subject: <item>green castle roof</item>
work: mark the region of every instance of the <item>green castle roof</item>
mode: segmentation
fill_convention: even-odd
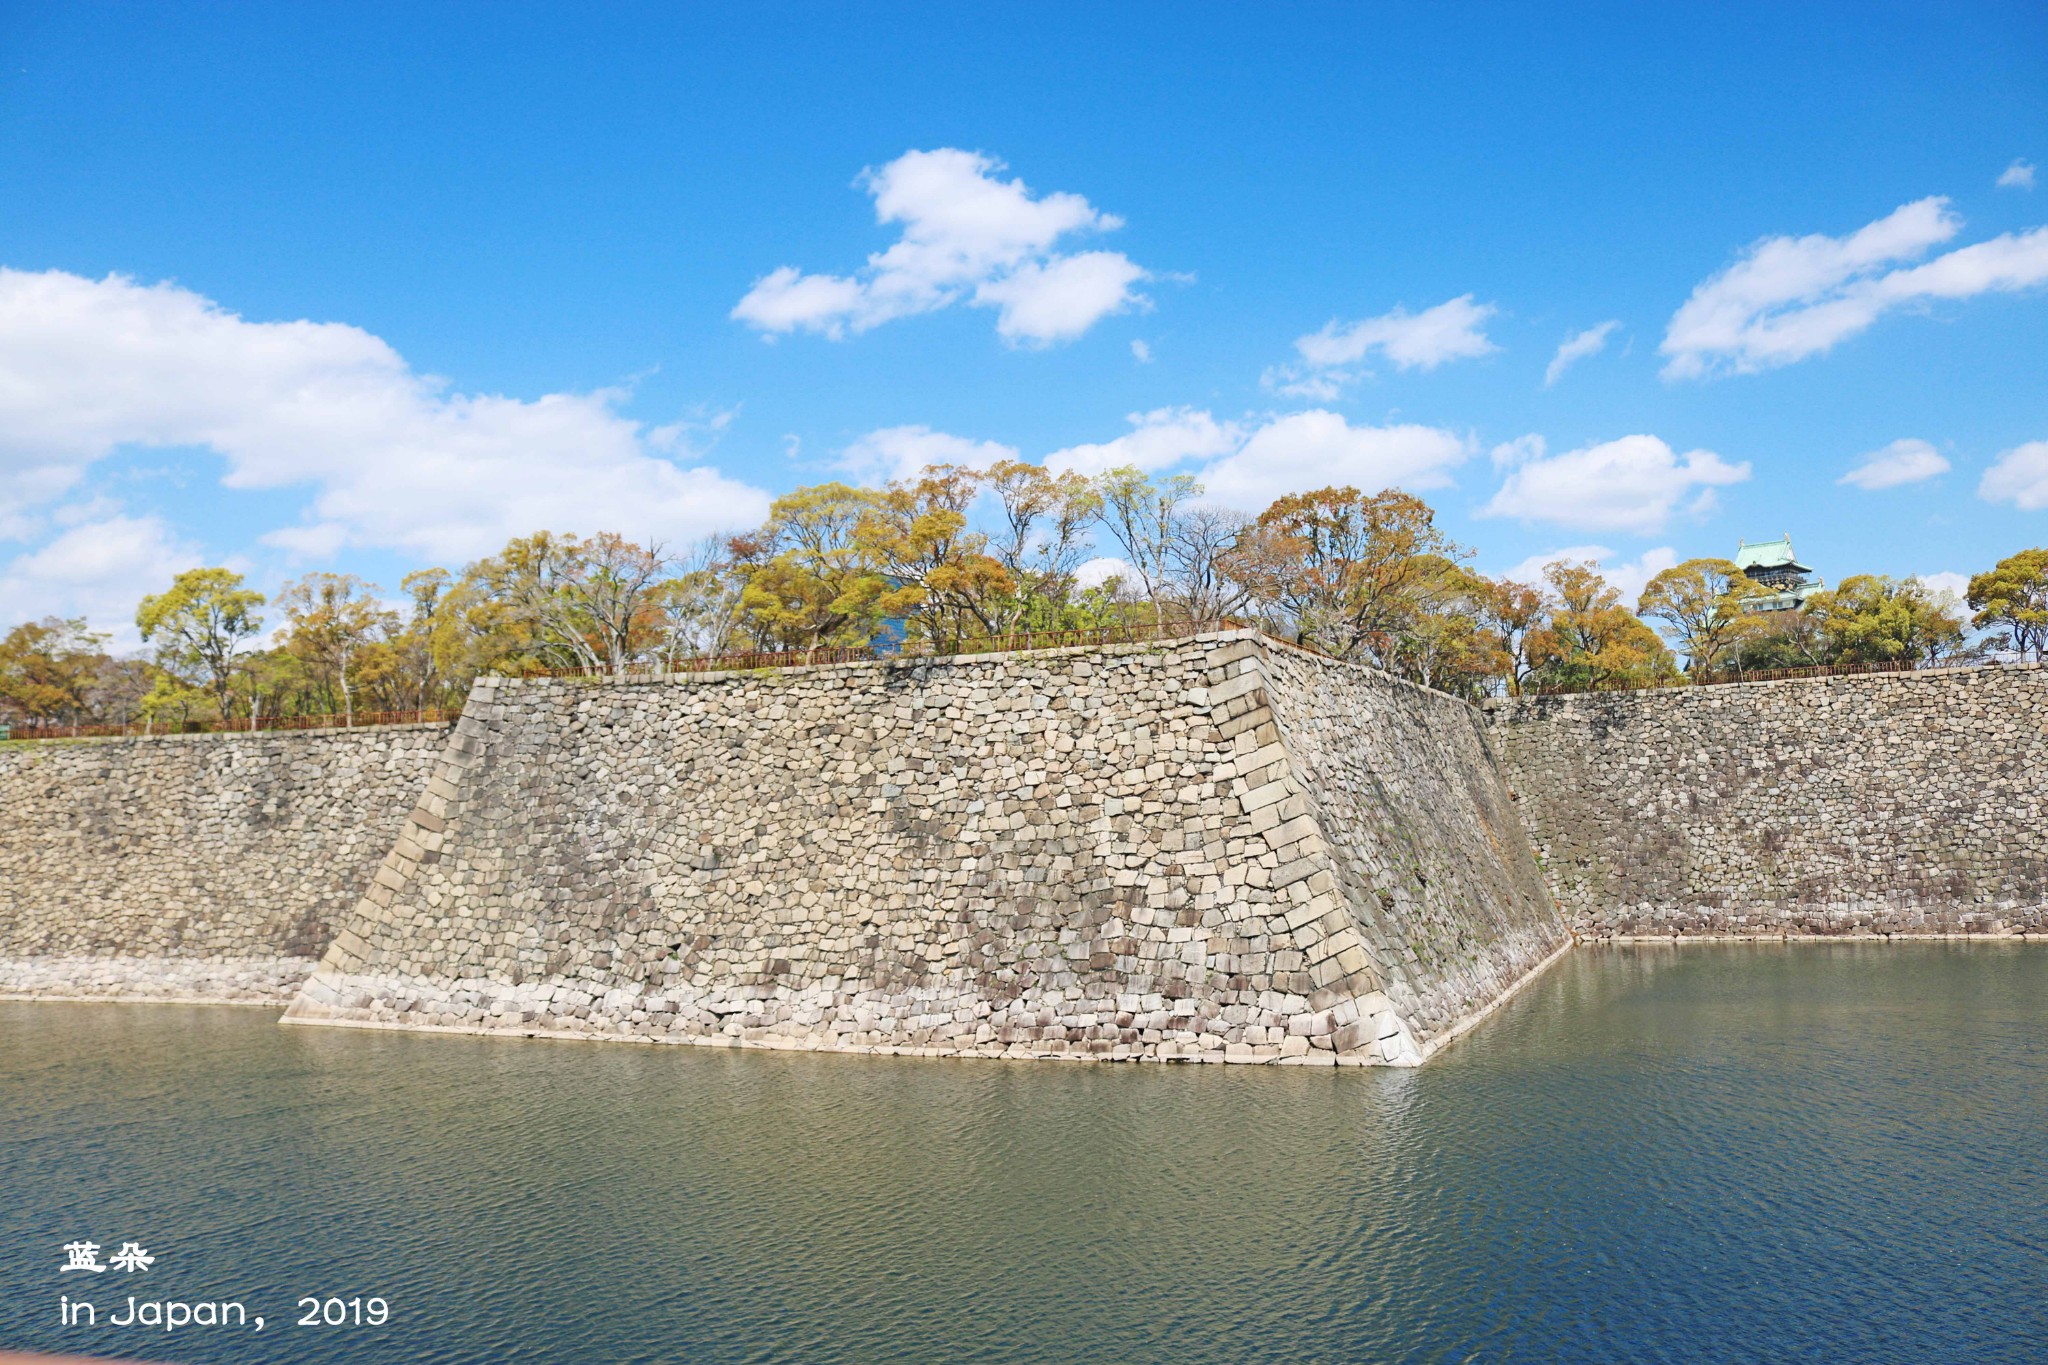
[[[1780,539],[1758,543],[1740,542],[1734,562],[1741,570],[1784,568],[1807,574],[1813,570],[1797,561],[1788,533]]]

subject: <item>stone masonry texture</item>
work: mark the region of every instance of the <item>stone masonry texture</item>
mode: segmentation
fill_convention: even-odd
[[[395,843],[287,1015],[290,1021],[923,1054],[1414,1064],[1567,940],[1475,710],[1453,699],[1239,632],[1154,645],[632,680],[483,680]]]
[[[1497,747],[1555,893],[1579,937],[2048,933],[2048,668],[2034,665],[1518,699],[1487,704]]]
[[[446,743],[447,725],[348,730],[23,742],[0,745],[0,994],[288,1001],[389,849]]]

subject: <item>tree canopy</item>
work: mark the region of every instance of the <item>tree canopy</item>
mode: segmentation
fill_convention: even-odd
[[[1232,619],[1341,659],[1360,660],[1457,696],[1660,685],[1700,678],[1747,670],[1853,664],[1916,666],[1979,650],[2041,655],[2048,646],[2048,548],[2020,551],[1970,580],[1968,621],[1960,605],[1916,579],[1854,574],[1791,610],[1755,610],[1762,589],[1725,558],[1692,558],[1652,577],[1631,611],[1594,563],[1558,559],[1532,583],[1485,577],[1413,494],[1334,486],[1282,497],[1253,517],[1211,504],[1196,479],[1118,466],[1092,478],[1013,460],[978,469],[941,464],[878,488],[829,481],[776,498],[765,523],[676,548],[605,532],[584,537],[537,530],[456,571],[435,567],[406,574],[395,597],[354,575],[316,572],[284,585],[269,603],[228,568],[193,568],[141,602],[135,619],[152,657],[116,660],[82,619],[20,623],[0,640],[0,714],[30,728],[142,720],[151,724],[403,711],[457,705],[482,671],[674,669],[727,651],[808,653],[841,646],[944,652],[975,649],[1018,632],[1181,625]],[[280,617],[263,645],[266,606]]]

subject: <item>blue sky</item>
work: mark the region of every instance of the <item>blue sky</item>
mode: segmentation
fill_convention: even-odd
[[[2048,535],[2048,183],[2048,11],[2038,5],[1666,7],[1053,6],[1049,7],[16,6],[0,32],[0,619],[79,611],[112,628],[181,566],[231,562],[264,588],[312,568],[352,569],[391,588],[408,568],[462,561],[539,525],[680,539],[753,520],[775,492],[937,455],[1191,469],[1247,511],[1292,486],[1401,483],[1424,495],[1490,573],[1595,546],[1625,584],[1663,563],[1787,532],[1821,572],[1967,573]]]

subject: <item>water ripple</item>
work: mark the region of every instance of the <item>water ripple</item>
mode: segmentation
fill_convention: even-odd
[[[2048,1186],[2040,1158],[2048,1108],[2048,950],[1919,944],[1609,950],[1569,958],[1442,1058],[1416,1073],[1060,1066],[669,1049],[276,1028],[262,1012],[170,1006],[0,1005],[0,1344],[197,1362],[2002,1361],[2048,1360]],[[191,1329],[169,1338],[56,1325],[59,1243],[140,1239],[162,1258],[147,1280],[157,1297],[241,1299],[269,1319],[262,1335]],[[387,1297],[395,1316],[385,1329],[291,1327],[300,1294]],[[92,1285],[104,1308],[138,1288]]]

